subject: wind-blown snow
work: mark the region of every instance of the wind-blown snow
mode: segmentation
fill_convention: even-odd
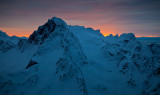
[[[71,26],[66,24],[61,18],[54,17],[48,20],[48,22],[38,28],[38,30],[33,32],[28,39],[20,39],[15,43],[9,40],[11,38],[2,32],[3,36],[2,43],[0,43],[0,86],[0,95],[149,95],[160,94],[160,44],[144,44],[138,41],[132,33],[125,34],[113,36],[112,35],[105,37],[101,34],[99,30],[94,30],[91,28],[86,28],[82,26]],[[4,52],[1,50],[7,50]]]

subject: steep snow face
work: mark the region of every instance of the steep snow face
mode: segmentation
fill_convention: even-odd
[[[54,17],[53,18],[48,20],[48,22],[43,25],[39,27],[37,31],[34,31],[33,35],[32,33],[28,40],[29,43],[40,44],[42,44],[50,35],[53,31],[58,31],[59,32],[65,30],[67,27],[67,25],[62,19]]]
[[[110,41],[106,36],[106,42],[107,44],[103,47],[102,48],[104,52],[105,56],[110,58],[116,62],[120,72],[126,75],[127,75],[128,80],[127,83],[134,88],[136,88],[139,84],[141,88],[140,87],[141,94],[148,95],[152,95],[153,93],[160,94],[159,91],[160,91],[158,87],[160,84],[160,80],[159,82],[160,76],[159,72],[160,64],[160,45],[156,44],[152,44],[146,45],[142,44],[138,41],[135,39],[134,34],[128,33],[130,34],[123,34],[119,37],[117,38],[111,37],[112,41]]]

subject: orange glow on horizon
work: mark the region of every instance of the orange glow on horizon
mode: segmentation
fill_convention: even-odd
[[[152,36],[146,35],[148,36],[135,36],[138,37],[160,37],[158,36]]]
[[[8,35],[11,36],[24,37],[22,36],[29,37],[30,35],[31,34],[27,31],[32,31],[28,29],[24,29],[12,28],[2,28],[0,29]],[[23,31],[23,32],[22,33],[22,31]]]
[[[34,29],[25,29],[11,28],[1,28],[2,31],[6,33],[6,34],[10,36],[15,36],[13,35],[20,37],[24,37],[22,36],[29,37],[34,31]],[[116,31],[119,31],[116,29],[117,28],[110,25],[109,26],[105,27],[107,26],[92,26],[92,27],[96,27],[96,28],[95,28],[93,29],[97,29],[97,28],[98,27],[99,30],[100,28],[100,32],[105,36],[109,36],[111,33],[114,37],[117,33]],[[137,37],[160,37],[158,36],[149,36],[151,35],[140,36],[143,34],[139,35],[134,35]],[[121,35],[123,33],[118,33],[118,35]]]

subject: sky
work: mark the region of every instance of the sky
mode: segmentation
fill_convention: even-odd
[[[94,29],[100,29],[101,33],[106,36],[107,35],[111,34],[115,35],[116,34],[129,33],[133,33],[138,37],[146,36],[147,37],[160,37],[160,0],[0,0],[0,30],[1,30],[11,36],[13,35],[20,36],[26,36],[28,37],[34,31],[38,29],[38,26],[43,25],[49,19],[53,17],[58,17],[63,19],[67,24],[72,25],[79,25],[81,26],[90,27]]]

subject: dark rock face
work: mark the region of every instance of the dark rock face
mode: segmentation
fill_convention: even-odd
[[[49,20],[47,23],[42,26],[39,27],[38,30],[33,33],[29,38],[28,42],[31,43],[38,44],[42,44],[47,37],[48,39],[49,34],[51,34],[54,30],[56,25],[53,21]]]
[[[9,41],[6,41],[0,40],[0,52],[4,53],[11,49],[15,47],[16,45]]]
[[[32,66],[38,64],[37,62],[30,60],[30,61],[26,68],[27,69]]]
[[[154,73],[155,76],[160,76],[160,68],[157,68]]]
[[[63,20],[59,18],[53,17],[53,18],[48,20],[48,22],[41,26],[39,26],[38,30],[33,32],[33,34],[31,34],[27,42],[29,43],[36,44],[42,44],[51,34],[53,32],[60,28],[62,29],[66,28],[66,24]]]

